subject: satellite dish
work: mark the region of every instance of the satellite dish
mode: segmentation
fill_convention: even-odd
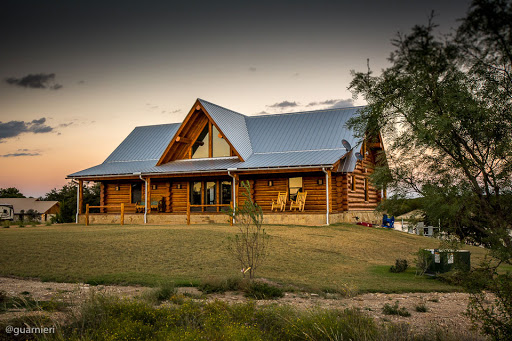
[[[350,144],[347,140],[343,139],[342,142],[343,145],[347,151],[351,150],[352,149]]]
[[[358,160],[363,160],[364,158],[362,154],[358,152],[356,152],[355,155]]]

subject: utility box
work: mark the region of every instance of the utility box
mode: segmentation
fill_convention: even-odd
[[[470,271],[470,251],[466,250],[450,250],[428,249],[424,250],[429,252],[431,256],[427,272],[432,273],[444,273],[454,269],[465,271]]]

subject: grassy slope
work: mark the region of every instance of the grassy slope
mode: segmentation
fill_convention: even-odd
[[[167,280],[194,284],[207,277],[226,277],[239,276],[238,265],[226,250],[227,238],[235,232],[234,228],[227,225],[157,226],[101,226],[66,225],[61,226],[0,229],[0,275],[10,275],[60,281],[84,281],[92,283],[134,283],[154,285]],[[420,248],[433,248],[439,246],[439,241],[389,230],[344,225],[327,227],[309,227],[267,226],[266,230],[271,237],[271,254],[257,275],[288,284],[296,284],[317,289],[338,289],[348,285],[362,291],[380,291],[385,292],[451,290],[455,289],[435,280],[415,276],[412,269],[403,274],[388,273],[388,267],[394,263],[396,258],[405,258],[414,265],[414,253]],[[484,249],[469,247],[472,253],[472,263],[476,264],[483,258]]]

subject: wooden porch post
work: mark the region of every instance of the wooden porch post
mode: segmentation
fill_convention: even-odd
[[[120,225],[124,225],[124,203],[121,203],[121,210],[120,221]]]
[[[332,181],[331,170],[327,170],[327,173],[329,190],[328,205],[329,213],[332,213],[332,199],[334,195],[334,191],[332,191]]]
[[[186,198],[187,206],[187,225],[190,225],[190,181],[187,181],[187,200]]]
[[[83,213],[82,209],[83,205],[83,180],[79,180],[78,190],[79,196],[78,209],[78,214],[82,214]]]
[[[86,210],[85,217],[86,215],[85,220],[85,225],[88,226],[89,224],[89,204],[86,204]]]
[[[146,178],[145,186],[147,186],[147,200],[148,202],[146,203],[147,207],[147,212],[150,213],[151,211],[151,178],[149,177]]]

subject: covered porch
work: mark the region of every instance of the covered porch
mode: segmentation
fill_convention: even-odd
[[[286,223],[289,216],[297,216],[298,222],[311,221],[311,225],[326,224],[329,214],[343,210],[342,192],[349,189],[348,182],[344,187],[343,176],[338,175],[333,178],[332,171],[319,168],[310,169],[264,170],[248,172],[231,169],[221,172],[215,172],[188,174],[151,175],[135,174],[125,177],[94,179],[79,179],[78,184],[78,211],[80,216],[84,214],[83,199],[83,191],[84,181],[100,182],[100,208],[90,212],[91,221],[113,222],[120,213],[120,207],[123,203],[126,223],[186,223],[188,215],[191,223],[226,223],[229,218],[226,211],[236,205],[243,205],[247,195],[262,208],[266,220],[278,223]],[[297,199],[297,193],[308,193],[302,211],[296,208],[290,209],[290,204]],[[277,201],[279,193],[286,193],[284,210],[272,208],[272,203]],[[242,185],[243,181],[249,184],[250,192],[246,194],[246,190]]]

